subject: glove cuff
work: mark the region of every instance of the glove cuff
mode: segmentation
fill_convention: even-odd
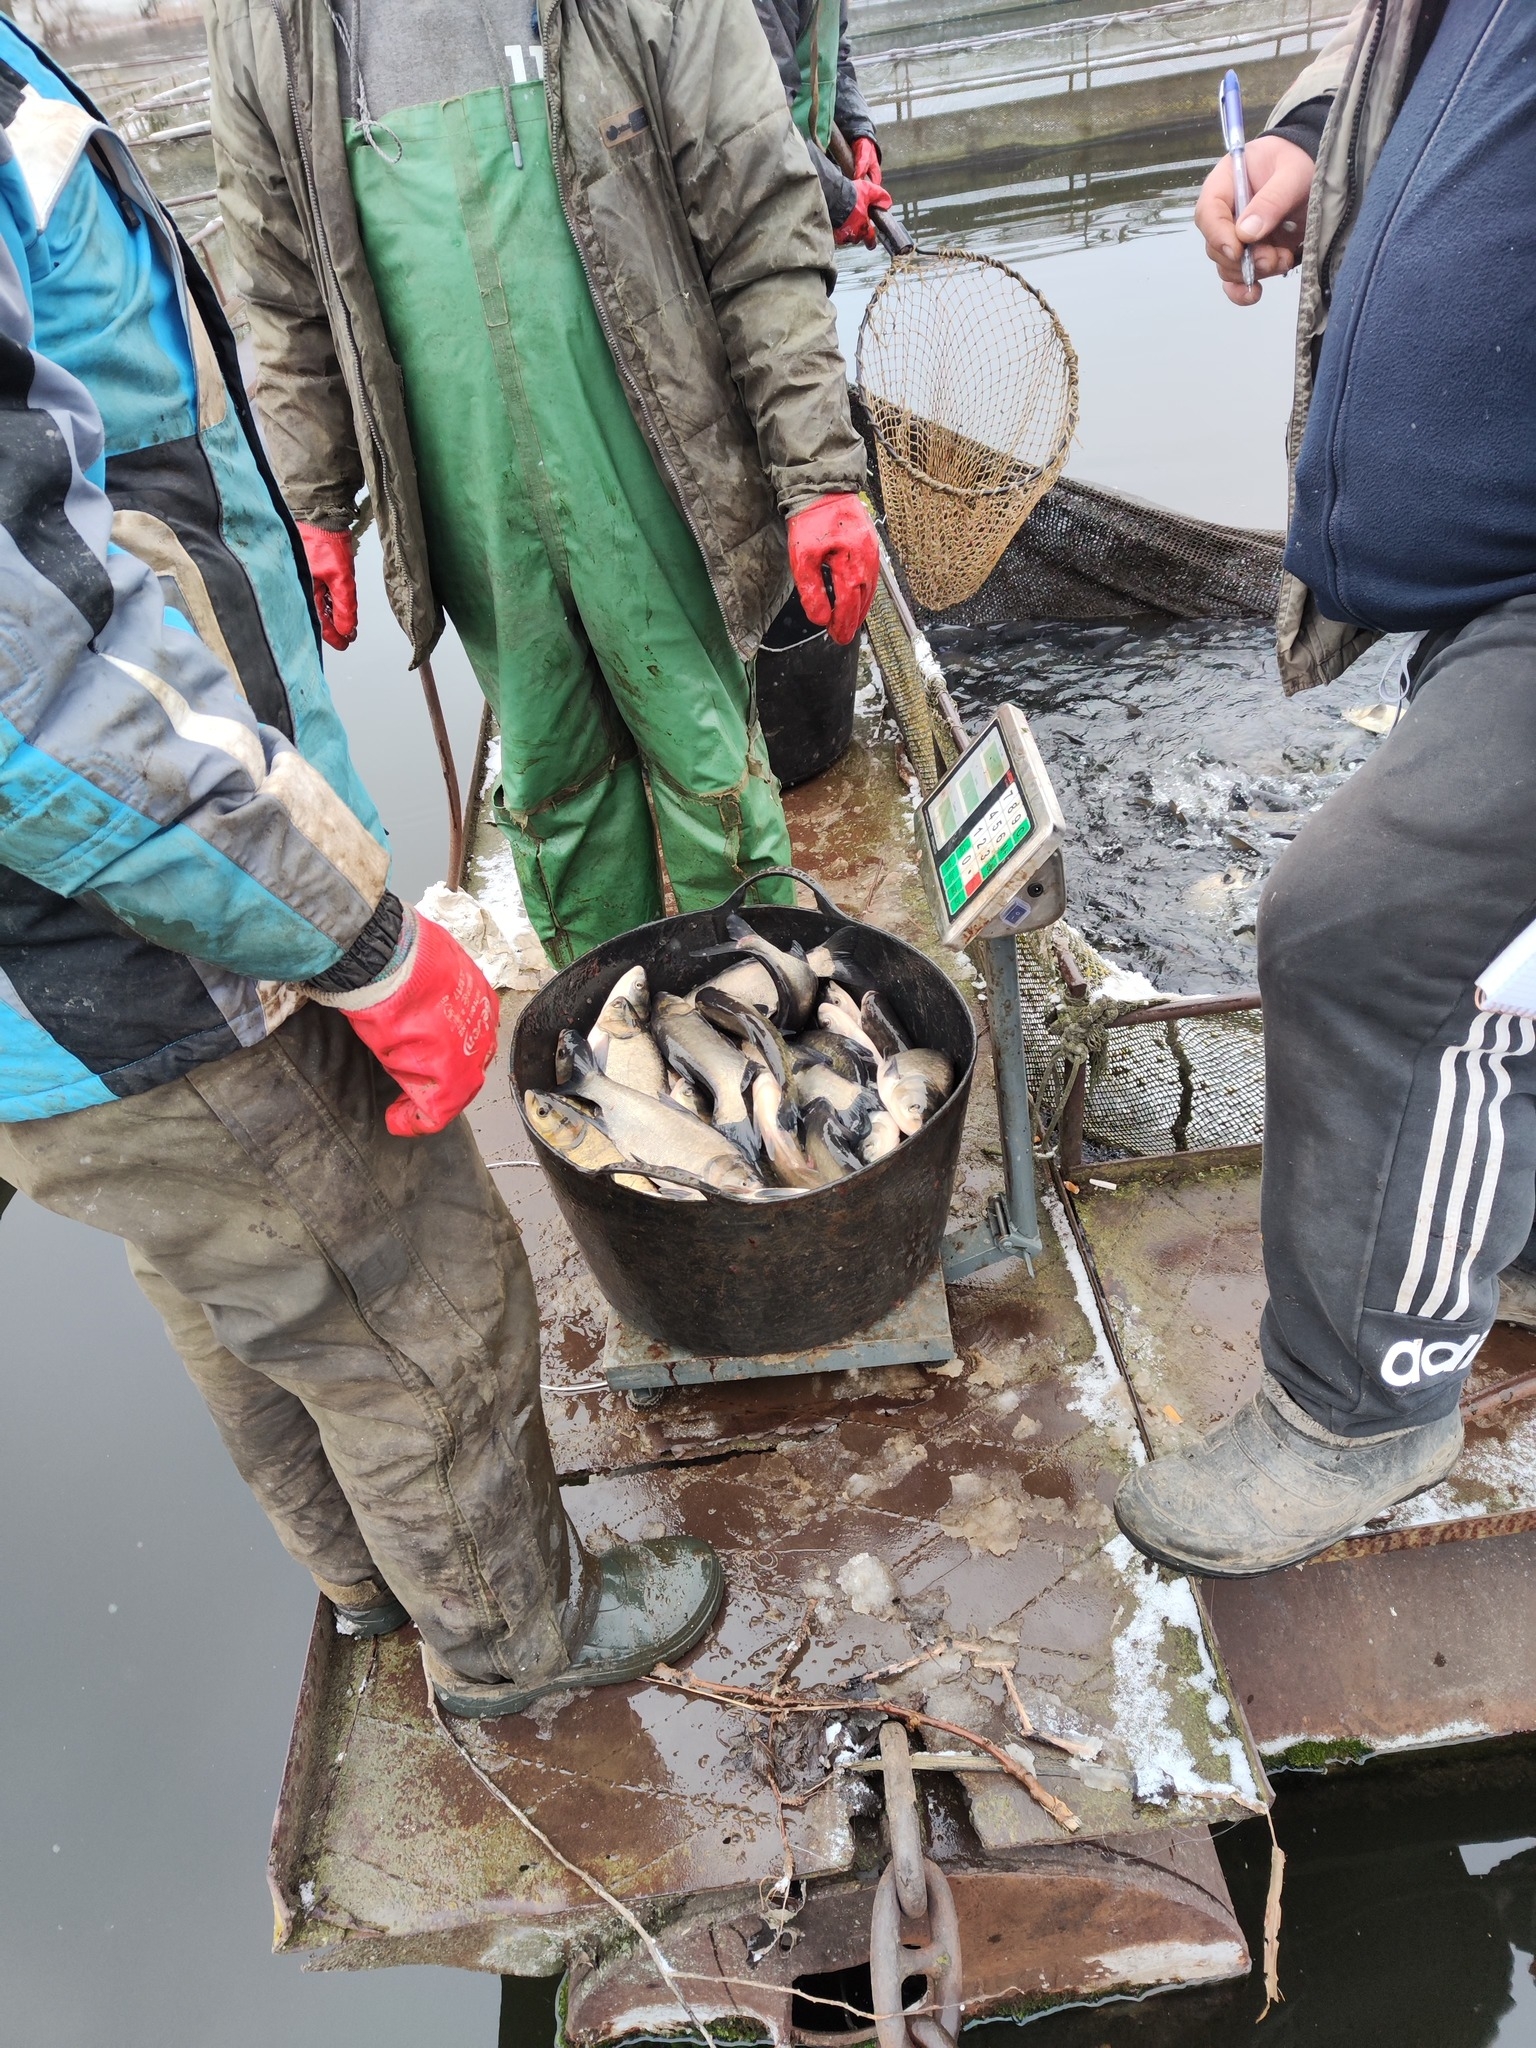
[[[355,1013],[376,1008],[398,993],[408,980],[415,967],[419,946],[419,922],[416,911],[403,905],[399,936],[391,958],[376,979],[359,988],[344,991],[326,990],[310,985],[307,990],[316,1003],[348,1013]]]

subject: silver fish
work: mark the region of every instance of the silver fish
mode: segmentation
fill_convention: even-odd
[[[793,1004],[792,1014],[784,1022],[787,1028],[798,1030],[808,1023],[816,1003],[818,979],[802,950],[797,947],[790,951],[775,947],[752,928],[738,913],[731,912],[726,921],[727,934],[735,946],[763,961],[788,988]]]
[[[869,990],[864,993],[859,1006],[859,1017],[866,1035],[881,1057],[888,1057],[910,1048],[911,1042],[897,1020],[891,1007],[877,991]]]
[[[846,1129],[829,1103],[818,1100],[806,1112],[804,1123],[806,1153],[821,1185],[831,1185],[858,1170],[862,1162]]]
[[[523,1098],[530,1123],[543,1141],[583,1172],[595,1172],[630,1163],[597,1120],[574,1103],[554,1095],[528,1089]],[[694,1189],[655,1182],[635,1172],[612,1174],[616,1184],[659,1199],[698,1201],[706,1198]]]
[[[627,1003],[642,1024],[648,1023],[651,1009],[651,994],[644,965],[638,965],[622,973],[609,993],[608,1002],[619,1001]],[[597,1020],[599,1027],[607,1024],[606,1015],[601,1011]]]
[[[818,1027],[801,1034],[795,1042],[796,1052],[810,1054],[850,1080],[865,1085],[873,1085],[878,1061],[854,1041]]]
[[[942,1053],[930,1048],[911,1048],[882,1061],[876,1079],[880,1100],[904,1135],[914,1135],[937,1111],[950,1094],[954,1079],[952,1062]]]
[[[879,1050],[865,1029],[856,1011],[852,1016],[835,1002],[825,1001],[818,1007],[817,1016],[821,1027],[849,1040],[877,1061],[881,1058]]]
[[[869,1132],[860,1147],[860,1155],[866,1166],[895,1152],[902,1140],[902,1132],[891,1113],[883,1107],[871,1114]]]
[[[771,1018],[719,988],[706,985],[695,991],[695,1001],[702,1017],[721,1033],[750,1045],[783,1089],[798,1062],[796,1055]]]
[[[601,1063],[604,1072],[615,1081],[644,1093],[659,1096],[665,1093],[665,1063],[656,1041],[627,999],[612,994],[603,1008],[602,1018],[609,1040],[607,1055]]]
[[[668,1069],[667,1095],[683,1108],[707,1122],[711,1120],[711,1106],[707,1093],[687,1077]]]
[[[834,979],[829,981],[823,993],[823,1002],[828,1003],[847,1014],[854,1023],[861,1022],[860,1007],[859,1002]]]
[[[713,1103],[711,1122],[750,1157],[755,1158],[759,1142],[745,1094],[746,1080],[752,1066],[737,1043],[718,1032],[706,1016],[684,999],[662,993],[657,998],[652,1017],[655,1033],[671,1067],[708,1091]]]
[[[755,1124],[770,1169],[776,1181],[785,1187],[807,1189],[822,1185],[821,1177],[802,1147],[799,1134],[799,1120],[792,1106],[786,1101],[774,1076],[765,1069],[757,1069],[752,1086],[752,1107]]]
[[[770,1017],[777,1024],[782,1024],[793,1007],[793,999],[787,984],[762,960],[751,958],[737,961],[701,985],[725,993]]]
[[[675,1168],[724,1193],[747,1194],[762,1186],[761,1179],[736,1145],[720,1130],[703,1122],[665,1096],[652,1097],[622,1086],[598,1070],[584,1039],[566,1030],[559,1041],[571,1068],[569,1094],[592,1104],[610,1138],[641,1168]]]
[[[875,1091],[849,1080],[830,1067],[813,1060],[808,1060],[796,1066],[790,1077],[786,1091],[794,1106],[806,1113],[816,1101],[824,1102],[853,1129],[862,1135],[874,1110],[880,1105]]]

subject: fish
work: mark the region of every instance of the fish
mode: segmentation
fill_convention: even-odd
[[[642,1024],[650,1022],[651,994],[646,971],[643,965],[636,965],[622,974],[610,990],[605,1007],[616,1000],[627,1003]],[[604,1012],[599,1012],[598,1025],[604,1026],[607,1021]]]
[[[755,1124],[769,1168],[775,1180],[785,1187],[807,1189],[822,1185],[820,1176],[801,1144],[798,1114],[784,1096],[777,1080],[766,1068],[755,1069],[752,1087],[752,1108]]]
[[[797,1064],[797,1055],[772,1020],[750,1005],[741,1002],[727,992],[707,984],[695,991],[695,1001],[701,1016],[723,1033],[752,1046],[781,1088],[785,1088]]]
[[[850,1016],[847,1011],[834,1002],[824,1001],[816,1013],[821,1027],[847,1039],[865,1050],[877,1063],[882,1056],[857,1015]]]
[[[543,1141],[581,1171],[596,1172],[631,1163],[595,1118],[562,1097],[528,1089],[524,1094],[524,1105],[531,1125]],[[698,1201],[706,1198],[696,1189],[655,1182],[638,1173],[620,1172],[611,1175],[616,1184],[659,1199]]]
[[[790,999],[790,1012],[779,1020],[787,1029],[799,1030],[809,1022],[817,1000],[818,978],[798,944],[787,951],[774,946],[754,930],[738,912],[727,914],[726,929],[730,945],[726,950],[746,952],[764,964],[787,991]]]
[[[863,1163],[852,1139],[842,1121],[827,1101],[817,1101],[810,1106],[804,1117],[805,1151],[822,1185],[831,1185],[856,1171]]]
[[[647,1167],[680,1169],[716,1191],[744,1196],[762,1187],[761,1177],[733,1140],[712,1124],[706,1124],[666,1096],[650,1096],[617,1083],[598,1069],[584,1038],[568,1030],[560,1032],[556,1066],[567,1065],[570,1081],[561,1085],[570,1095],[593,1105],[607,1134],[642,1171]]]
[[[870,1165],[894,1152],[902,1141],[903,1133],[890,1112],[883,1107],[871,1114],[869,1133],[864,1139],[859,1149],[864,1165]]]
[[[859,997],[876,983],[859,961],[855,951],[858,941],[857,928],[845,925],[807,953],[807,962],[821,981],[835,981]]]
[[[828,982],[823,994],[823,1000],[844,1012],[855,1022],[860,1022],[860,1004],[835,979]]]
[[[905,1136],[913,1135],[936,1113],[950,1093],[954,1079],[952,1062],[941,1052],[930,1048],[911,1048],[882,1060],[877,1077],[878,1098]]]
[[[600,1063],[604,1072],[619,1083],[650,1095],[661,1096],[666,1092],[665,1063],[655,1038],[626,998],[611,994],[600,1016],[609,1041],[606,1057]]]
[[[759,1010],[781,1026],[794,1007],[794,1000],[788,984],[765,959],[746,958],[738,961],[709,979],[702,986],[720,991]]]
[[[890,1005],[877,990],[866,990],[859,1004],[859,1017],[866,1035],[881,1057],[888,1057],[909,1049],[911,1042],[898,1022]]]
[[[814,1056],[851,1081],[864,1085],[873,1085],[878,1062],[866,1049],[849,1038],[817,1027],[801,1034],[795,1042],[795,1050]]]
[[[786,1092],[795,1107],[806,1113],[816,1101],[822,1101],[861,1137],[867,1129],[870,1117],[881,1103],[874,1089],[849,1080],[831,1067],[814,1060],[804,1060],[791,1074]]]
[[[745,1095],[747,1076],[756,1062],[749,1062],[736,1041],[716,1030],[705,1012],[684,999],[661,993],[653,1009],[653,1028],[669,1063],[679,1073],[708,1091],[713,1104],[709,1120],[753,1160],[759,1152],[759,1139]]]
[[[707,1093],[686,1076],[676,1073],[669,1068],[668,1073],[667,1094],[683,1108],[707,1122],[711,1120],[711,1107]]]

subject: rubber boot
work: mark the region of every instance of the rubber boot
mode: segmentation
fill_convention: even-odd
[[[592,1561],[597,1593],[566,1667],[542,1678],[499,1685],[456,1683],[434,1658],[427,1666],[440,1708],[456,1717],[483,1719],[518,1714],[545,1696],[590,1687],[631,1681],[692,1648],[706,1633],[724,1595],[724,1575],[710,1544],[688,1536],[616,1546]]]
[[[380,1580],[368,1580],[346,1588],[323,1583],[320,1589],[332,1603],[337,1634],[353,1638],[366,1639],[391,1633],[407,1624],[411,1618],[402,1604]]]
[[[1144,1554],[1181,1572],[1211,1577],[1242,1577],[1276,1570],[1316,1554],[1393,1505],[1436,1484],[1453,1469],[1462,1445],[1460,1410],[1430,1423],[1363,1439],[1335,1435],[1309,1417],[1268,1375],[1260,1392],[1187,1454],[1153,1461],[1132,1474],[1119,1488],[1114,1511],[1121,1530]]]
[[[1501,1272],[1499,1298],[1496,1320],[1526,1329],[1536,1329],[1536,1271],[1520,1265],[1513,1265]]]

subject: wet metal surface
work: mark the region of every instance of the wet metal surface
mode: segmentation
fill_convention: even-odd
[[[1259,1228],[1259,1167],[1256,1161],[1234,1166],[1167,1161],[1094,1166],[1094,1178],[1115,1182],[1115,1191],[1089,1189],[1075,1201],[1154,1455],[1185,1448],[1238,1406],[1259,1384],[1258,1322],[1266,1295]],[[1347,1542],[1352,1550],[1390,1548],[1442,1539],[1451,1532],[1498,1535],[1536,1527],[1536,1404],[1524,1402],[1470,1418],[1463,1458],[1446,1482],[1384,1514]],[[1536,1334],[1496,1324],[1474,1365],[1468,1394],[1477,1397],[1536,1365]]]
[[[1024,1751],[1037,1778],[1082,1819],[1082,1845],[1238,1816],[1260,1797],[1261,1776],[1223,1692],[1191,1589],[1145,1569],[1114,1530],[1109,1501],[1140,1444],[1128,1394],[1097,1325],[1086,1275],[1058,1210],[1034,1281],[1018,1263],[993,1269],[951,1292],[952,1363],[674,1391],[654,1410],[636,1413],[598,1378],[606,1307],[554,1209],[500,1080],[477,1111],[482,1142],[525,1232],[545,1322],[547,1407],[570,1513],[590,1544],[681,1531],[708,1537],[722,1551],[729,1592],[717,1628],[689,1663],[692,1679],[769,1687],[781,1672],[806,1693],[845,1688],[846,1711],[792,1719],[772,1740],[772,1785],[761,1718],[645,1684],[590,1692],[524,1718],[458,1729],[461,1742],[561,1851],[630,1903],[660,1904],[713,1893],[723,1913],[741,1912],[783,1869],[786,1836],[797,1875],[825,1886],[868,1881],[882,1860],[878,1800],[867,1777],[834,1766],[858,1751],[848,1728],[878,1722],[882,1697]],[[319,1629],[273,1853],[287,1943],[343,1966],[425,1958],[530,1974],[555,1968],[565,1940],[607,1917],[475,1779],[430,1715],[410,1633],[368,1648]],[[921,900],[909,853],[910,818],[888,737],[879,737],[794,806],[798,854],[852,906],[920,932]],[[941,1859],[962,1869],[1057,1848],[1069,1838],[1013,1779],[981,1769],[949,1780]],[[973,1221],[1000,1178],[989,1059],[982,1061],[960,1170],[955,1221]],[[1089,1760],[1022,1736],[1005,1673],[1037,1728],[1099,1743]],[[1086,1947],[1072,1965],[1066,1945],[1056,1966],[1064,1981],[1102,1981]]]

